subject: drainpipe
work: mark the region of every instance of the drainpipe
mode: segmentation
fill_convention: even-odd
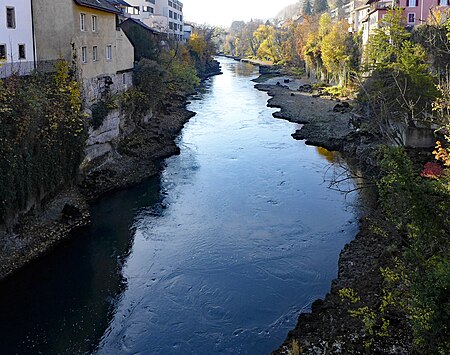
[[[32,33],[33,51],[33,59],[34,67],[35,71],[37,69],[36,56],[36,49],[35,36],[34,19],[34,15],[33,0],[30,1],[31,9],[31,15]]]
[[[423,12],[424,0],[419,0],[421,3],[421,15],[420,22],[424,22],[423,16]]]

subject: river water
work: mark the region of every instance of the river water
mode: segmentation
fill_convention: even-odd
[[[358,233],[355,198],[329,189],[324,179],[330,171],[329,155],[289,136],[300,126],[271,117],[274,110],[266,107],[268,95],[254,89],[251,80],[257,76],[254,67],[226,59],[221,59],[224,74],[208,80],[198,98],[187,107],[198,114],[184,128],[178,140],[182,154],[166,160],[161,176],[126,191],[120,191],[102,200],[92,208],[93,224],[76,232],[71,240],[46,257],[34,263],[0,286],[0,352],[6,354],[69,354],[88,353],[111,354],[265,354],[278,347],[295,324],[299,313],[308,309],[314,300],[324,296],[337,272],[338,251]]]

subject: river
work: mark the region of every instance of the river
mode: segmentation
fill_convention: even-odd
[[[255,90],[251,79],[258,77],[254,67],[227,59],[221,59],[224,74],[210,79],[188,108],[198,114],[184,127],[177,141],[182,153],[166,160],[161,175],[125,191],[119,191],[103,199],[92,207],[93,224],[75,232],[71,240],[0,285],[0,353],[5,354],[70,354],[87,353],[110,354],[265,354],[278,347],[295,324],[299,313],[308,309],[313,301],[325,295],[336,275],[339,252],[357,233],[356,197],[330,190],[324,179],[330,171],[329,157],[290,136],[300,126],[271,117],[274,109],[266,108],[268,94]]]

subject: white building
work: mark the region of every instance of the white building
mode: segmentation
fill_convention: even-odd
[[[32,13],[31,0],[0,0],[0,78],[8,76],[13,73],[17,73],[21,75],[26,75],[33,71],[35,63],[32,22]]]
[[[128,10],[132,17],[138,19],[148,26],[162,33],[166,33],[170,37],[180,41],[183,41],[183,4],[177,0],[126,0],[132,6]]]
[[[185,41],[188,41],[190,38],[193,32],[193,26],[188,24],[184,24],[186,25],[183,25],[183,37]]]

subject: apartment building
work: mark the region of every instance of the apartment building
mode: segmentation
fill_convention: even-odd
[[[353,9],[352,9],[348,18],[348,21],[350,26],[351,32],[355,33],[359,33],[359,32],[364,30],[364,21],[370,12],[371,7],[369,7],[371,6],[365,2],[367,1],[356,1],[354,2],[355,4]]]
[[[406,20],[407,26],[413,26],[421,24],[426,22],[433,12],[437,10],[448,10],[450,7],[450,0],[399,0],[399,7],[404,9],[404,13]]]
[[[435,11],[440,10],[448,11],[450,8],[450,0],[373,0],[369,0],[366,4],[370,6],[369,12],[362,22],[364,26],[363,31],[363,44],[367,43],[370,36],[377,27],[389,9],[396,7],[403,9],[403,14],[405,18],[407,26],[411,27],[425,23],[426,23]]]
[[[131,6],[128,11],[132,18],[138,19],[146,25],[179,41],[183,41],[183,4],[177,0],[126,0]]]
[[[107,0],[33,0],[33,12],[36,54],[36,60],[38,68],[43,71],[52,70],[54,63],[61,59],[71,62],[75,61],[77,65],[79,78],[83,84],[84,94],[87,103],[96,102],[104,89],[107,88],[115,92],[122,92],[132,85],[132,76],[131,71],[134,65],[134,49],[130,41],[122,31],[119,24],[118,18],[121,12]]]
[[[32,21],[31,0],[0,0],[0,78],[6,77],[14,73],[21,75],[26,75],[30,73],[34,70],[35,61],[34,54]]]

